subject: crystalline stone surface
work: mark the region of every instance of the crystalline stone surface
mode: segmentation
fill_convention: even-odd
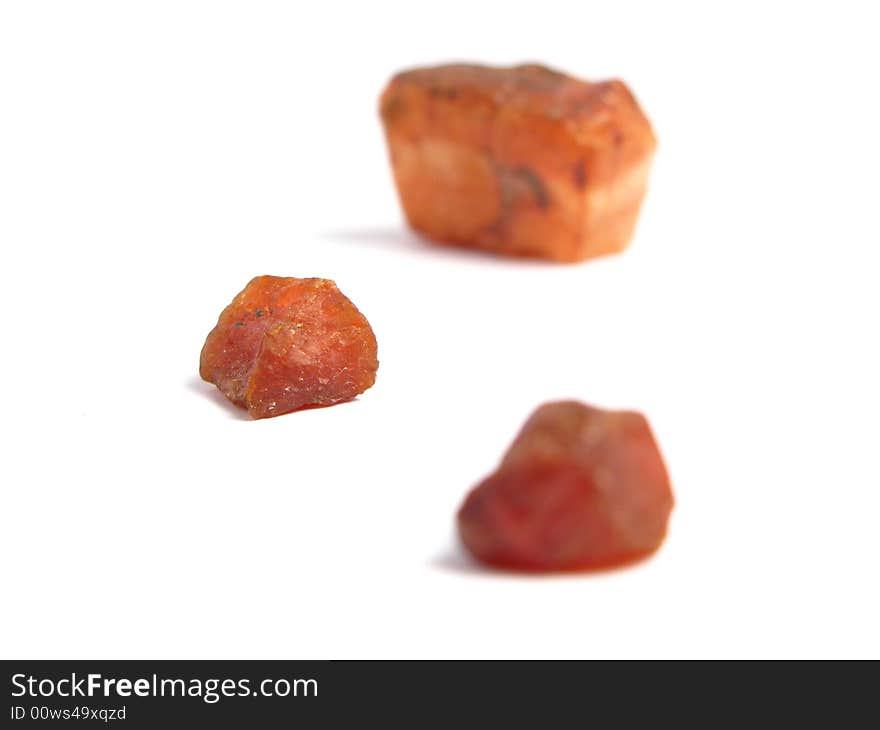
[[[623,250],[631,238],[645,190],[656,141],[650,123],[626,85],[618,80],[590,83],[536,64],[497,69],[468,63],[414,69],[395,75],[386,88],[379,103],[395,179],[403,209],[411,226],[434,241],[515,256],[530,256],[562,261],[578,261]]]
[[[664,538],[674,500],[665,466],[646,419],[640,413],[606,411],[572,401],[545,403],[529,418],[497,469],[468,495],[458,514],[459,531],[464,545],[477,558],[489,564],[510,569],[536,571],[559,571],[599,569],[636,560],[658,549]]]
[[[376,339],[367,320],[333,282],[326,279],[261,276],[253,279],[221,314],[217,325],[208,336],[201,353],[200,374],[203,379],[216,385],[225,396],[256,418],[272,417],[305,407],[330,405],[351,399],[373,385],[378,367]]]

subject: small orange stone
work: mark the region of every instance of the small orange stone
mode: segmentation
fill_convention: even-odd
[[[373,385],[378,367],[376,339],[368,321],[332,281],[326,279],[261,276],[253,279],[221,314],[218,323],[206,339],[200,358],[200,376],[214,385],[236,405],[246,409],[255,418],[272,417],[310,406],[332,405],[353,398]]]
[[[646,419],[640,413],[605,411],[573,401],[546,403],[530,417],[497,469],[468,495],[458,514],[459,533],[466,548],[479,560],[502,568],[531,571],[564,571],[598,569],[634,561],[655,551],[664,539],[674,500],[665,466]]]

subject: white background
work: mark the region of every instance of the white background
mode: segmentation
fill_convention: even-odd
[[[154,2],[8,2],[0,6],[0,214],[3,404],[0,530],[0,655],[10,658],[681,657],[879,657],[880,468],[878,143],[877,20],[869,3],[638,3],[370,3]],[[626,255],[574,267],[517,262],[434,248],[407,233],[399,212],[377,115],[377,95],[399,68],[459,59],[505,64],[535,59],[590,79],[618,76],[629,82],[655,125],[661,143],[637,236]],[[467,490],[493,467],[529,412],[542,401],[560,397],[642,410],[650,417],[672,473],[677,500],[668,540],[656,558],[631,569],[590,577],[523,578],[486,572],[468,563],[455,544],[454,513]],[[198,351],[221,310],[254,274],[332,277],[369,318],[378,337],[381,363],[377,384],[354,403],[251,423],[197,378]]]

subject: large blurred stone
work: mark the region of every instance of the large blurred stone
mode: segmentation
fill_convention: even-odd
[[[491,565],[517,570],[554,571],[596,569],[633,561],[655,551],[663,541],[674,500],[665,466],[646,419],[639,413],[605,411],[572,401],[544,404],[529,418],[497,469],[468,495],[457,516],[462,542],[475,557]]]

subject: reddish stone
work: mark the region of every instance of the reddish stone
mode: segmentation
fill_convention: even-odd
[[[654,552],[663,541],[674,500],[666,470],[646,418],[639,413],[605,411],[572,401],[548,403],[538,408],[524,426],[497,469],[468,495],[458,514],[459,531],[464,545],[476,558],[491,565],[510,569],[536,571],[563,571],[597,569],[633,561]]]
[[[397,74],[384,90],[379,104],[395,180],[405,216],[412,227],[436,242],[484,250],[510,256],[526,256],[571,262],[622,251],[632,237],[646,187],[656,140],[650,124],[628,87],[619,80],[590,83],[536,64],[497,69],[467,63],[415,69]]]
[[[376,339],[368,322],[349,299],[340,292],[333,281],[317,278],[306,279],[261,276],[253,279],[221,314],[217,325],[208,336],[201,353],[200,374],[203,379],[216,385],[225,396],[256,418],[272,417],[310,406],[325,406],[351,399],[373,385],[378,367]]]

